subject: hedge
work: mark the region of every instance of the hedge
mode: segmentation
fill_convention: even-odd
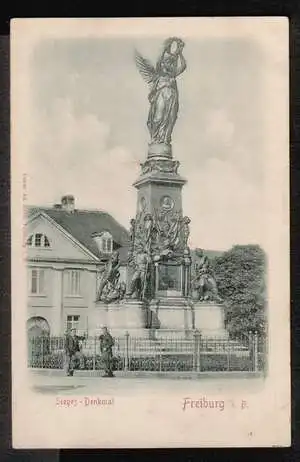
[[[193,357],[191,354],[181,355],[170,354],[159,356],[149,356],[131,357],[128,366],[129,371],[193,371]],[[253,362],[251,356],[242,357],[232,353],[228,356],[226,353],[216,354],[200,354],[200,371],[249,371],[253,370]],[[27,365],[30,367],[36,368],[59,369],[63,369],[64,363],[63,352],[47,354],[43,357],[39,356],[33,356]],[[104,369],[104,365],[100,355],[93,356],[85,355],[77,362],[76,369],[83,370],[99,370]],[[113,358],[113,370],[124,370],[125,362],[124,357],[117,356]],[[259,369],[262,370],[264,366],[264,358],[260,354],[258,360]]]

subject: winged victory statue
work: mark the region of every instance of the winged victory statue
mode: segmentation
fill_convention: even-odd
[[[147,125],[151,139],[151,144],[159,144],[170,145],[172,132],[177,118],[179,106],[176,78],[186,70],[186,62],[183,53],[184,43],[180,38],[172,37],[164,41],[162,53],[158,59],[155,68],[149,60],[145,58],[136,51],[135,59],[139,72],[150,87],[150,92],[148,97],[150,104]]]

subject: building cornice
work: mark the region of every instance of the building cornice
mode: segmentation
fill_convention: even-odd
[[[56,257],[46,257],[48,258],[42,257],[29,257],[31,258],[26,258],[26,261],[29,262],[50,263],[59,263],[72,264],[93,265],[104,265],[105,263],[106,262],[100,260],[96,261],[80,259],[68,259]]]

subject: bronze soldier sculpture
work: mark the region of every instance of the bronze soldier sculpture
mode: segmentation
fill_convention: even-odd
[[[101,300],[102,294],[107,284],[112,283],[110,284],[114,284],[115,280],[118,279],[119,273],[118,275],[118,270],[120,266],[119,256],[119,252],[115,250],[112,254],[110,259],[106,265],[103,272],[97,296],[96,301],[97,302]]]
[[[110,303],[117,302],[121,301],[124,297],[126,292],[126,286],[125,282],[121,282],[120,279],[120,275],[119,271],[116,271],[113,276],[107,283],[103,289],[101,296],[101,301],[108,304]]]
[[[99,338],[100,342],[100,349],[102,357],[104,364],[105,373],[104,377],[114,377],[113,370],[112,372],[113,362],[113,354],[112,349],[114,344],[114,340],[110,333],[108,331],[107,327],[103,327],[102,329],[102,333]]]
[[[149,261],[149,257],[147,253],[143,251],[135,254],[131,263],[134,268],[134,272],[131,280],[129,288],[126,295],[128,297],[132,297],[135,293],[137,299],[141,299],[144,292],[147,274],[147,270]]]
[[[189,225],[191,221],[189,217],[185,216],[182,220],[182,226],[183,240],[184,248],[187,249],[188,247],[188,241],[190,233]]]
[[[135,219],[131,219],[130,222],[130,248],[133,249],[135,239],[135,235],[136,221]]]
[[[196,254],[199,259],[199,263],[195,265],[195,270],[196,274],[192,282],[192,286],[197,292],[197,297],[199,301],[213,300],[220,303],[222,300],[218,293],[217,285],[213,271],[207,256],[205,256],[202,249],[196,249]]]

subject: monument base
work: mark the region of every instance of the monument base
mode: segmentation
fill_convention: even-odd
[[[185,333],[191,331],[193,327],[193,313],[189,301],[183,297],[169,297],[151,300],[150,310],[156,314],[159,324],[159,329],[155,330],[156,336],[169,335],[179,337],[185,336]]]
[[[153,332],[153,337],[151,337],[155,340],[170,340],[170,341],[178,339],[178,340],[182,339],[183,340],[193,340],[193,336],[194,334],[192,330],[174,329],[155,329]]]
[[[112,335],[117,337],[124,336],[127,330],[132,336],[139,337],[148,337],[146,326],[147,322],[147,308],[145,307],[143,302],[129,299],[125,299],[117,303],[106,304],[102,302],[98,303],[96,307],[96,319],[97,331],[101,329],[102,326],[106,326],[111,334]]]
[[[106,304],[101,302],[96,305],[96,330],[97,335],[102,326],[107,326],[111,334],[115,337],[123,337],[127,331],[131,337],[154,339],[167,338],[193,338],[193,332],[195,329],[199,330],[203,338],[217,337],[220,338],[227,338],[228,334],[224,325],[224,305],[211,302],[193,302],[183,297],[169,297],[152,300],[149,307],[140,301],[131,299],[125,299],[118,303]]]
[[[202,337],[228,337],[228,333],[225,328],[225,319],[224,306],[221,304],[206,302],[195,302],[193,305],[193,328],[199,330]]]

